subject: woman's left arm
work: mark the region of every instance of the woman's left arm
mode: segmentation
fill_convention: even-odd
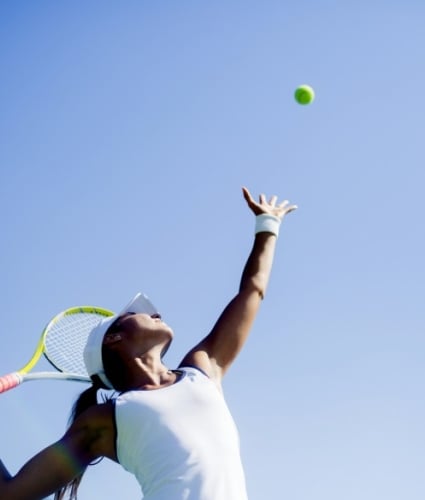
[[[267,288],[272,266],[280,223],[287,214],[296,209],[296,205],[291,205],[286,200],[278,204],[276,196],[271,197],[269,201],[261,194],[257,203],[247,189],[243,187],[243,193],[248,206],[256,216],[256,233],[253,246],[244,268],[238,293],[230,302],[220,316],[208,336],[206,337],[186,355],[180,366],[191,365],[199,367],[212,378],[219,382],[242,348],[248,336]]]

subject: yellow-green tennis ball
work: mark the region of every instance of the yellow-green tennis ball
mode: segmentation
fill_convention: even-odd
[[[315,93],[312,87],[308,85],[301,85],[295,90],[295,94],[294,95],[295,99],[299,104],[304,105],[310,104],[314,100],[315,96]]]

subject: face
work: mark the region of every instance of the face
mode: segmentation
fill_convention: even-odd
[[[152,346],[170,342],[173,337],[173,331],[167,324],[162,321],[160,314],[157,313],[152,315],[141,313],[126,313],[118,318],[111,326],[108,330],[105,336],[104,343],[110,343],[123,341],[136,347],[144,345]]]

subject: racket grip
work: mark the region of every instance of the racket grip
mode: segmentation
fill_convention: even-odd
[[[19,385],[23,382],[23,378],[22,377],[19,373],[16,372],[0,377],[0,393],[2,393],[14,388],[15,387]]]

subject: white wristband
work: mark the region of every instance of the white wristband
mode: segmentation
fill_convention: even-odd
[[[262,232],[268,232],[274,234],[277,238],[279,231],[281,220],[279,217],[269,214],[261,214],[256,216],[255,229],[255,234]]]

